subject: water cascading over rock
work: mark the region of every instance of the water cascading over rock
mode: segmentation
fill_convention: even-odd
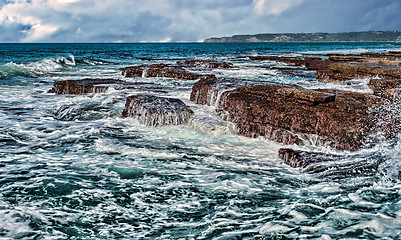
[[[233,122],[236,126],[239,134],[250,137],[262,136],[270,140],[290,144],[301,144],[303,136],[310,134],[316,135],[330,146],[335,148],[354,151],[359,149],[369,142],[369,136],[377,131],[390,129],[391,122],[386,121],[379,127],[377,122],[387,109],[380,110],[382,114],[375,113],[377,106],[383,105],[384,100],[371,94],[367,94],[336,90],[322,89],[314,90],[288,85],[271,84],[259,85],[247,85],[236,87],[236,83],[229,80],[220,80],[212,79],[198,81],[193,87],[190,100],[198,104],[211,105],[216,106],[216,112],[226,120]],[[218,96],[218,101],[214,96]]]
[[[155,126],[153,127],[168,125],[177,125],[186,124],[191,117],[194,113],[186,104],[179,99],[173,98],[168,98],[149,95],[134,95],[127,98],[125,108],[122,114],[124,118],[125,117],[132,117],[139,120],[139,122],[148,126]]]

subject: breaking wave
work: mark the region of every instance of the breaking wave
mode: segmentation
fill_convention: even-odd
[[[345,49],[331,50],[333,49],[327,50],[323,50],[305,51],[299,53],[303,54],[311,54],[316,55],[333,54],[357,54],[369,52],[370,50],[363,48],[359,48],[355,49]]]
[[[76,65],[75,59],[73,55],[69,55],[68,57],[64,57],[50,58],[41,60],[34,62],[18,64],[13,62],[8,63],[0,66],[0,79],[7,79],[18,76],[26,77],[31,78],[36,78],[42,76],[51,75],[61,71],[64,69],[69,68]]]

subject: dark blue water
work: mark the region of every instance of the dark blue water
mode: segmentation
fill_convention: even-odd
[[[230,123],[220,120],[214,113],[214,107],[195,105],[188,100],[194,82],[160,78],[124,79],[119,68],[131,65],[157,62],[140,60],[140,58],[164,58],[174,62],[178,59],[214,59],[230,61],[238,68],[227,70],[212,70],[213,75],[298,84],[307,87],[336,88],[360,92],[371,92],[363,78],[351,85],[317,83],[314,79],[301,79],[282,75],[268,68],[283,64],[268,61],[254,62],[230,58],[247,55],[320,56],[327,53],[356,53],[375,51],[399,50],[401,46],[395,43],[318,43],[314,44],[254,43],[241,44],[235,43],[188,43],[150,44],[0,44],[0,239],[323,239],[401,239],[401,191],[400,174],[401,142],[381,142],[373,147],[353,153],[338,151],[316,144],[302,147],[286,146],[260,138],[252,139],[238,136]],[[121,114],[127,96],[137,93],[149,93],[144,90],[111,90],[105,93],[80,96],[50,94],[48,91],[56,80],[89,78],[115,78],[160,84],[164,91],[155,95],[180,98],[194,110],[196,116],[185,126],[146,127],[133,119],[122,119]],[[277,150],[282,147],[328,152],[343,155],[374,156],[374,161],[380,162],[379,170],[375,176],[339,178],[307,174],[284,165],[277,155]],[[56,115],[60,107],[71,107],[77,118],[63,119]]]

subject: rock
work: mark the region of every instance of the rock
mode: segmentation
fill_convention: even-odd
[[[151,87],[149,83],[132,83],[116,79],[83,79],[81,80],[68,80],[58,81],[54,82],[54,87],[48,93],[65,94],[72,94],[79,95],[91,93],[98,93],[105,92],[112,87],[116,89],[137,88],[142,88],[148,84],[149,89],[154,89],[161,88],[153,85]]]
[[[124,82],[120,80],[114,79],[84,79],[80,80],[68,80],[58,81],[54,82],[54,87],[48,92],[59,94],[76,94],[78,95],[90,93],[96,93],[103,92],[107,91],[108,87],[107,85],[114,84],[124,84]]]
[[[183,67],[179,66],[170,65],[164,64],[153,64],[146,66],[147,65],[137,66],[130,66],[123,69],[122,73],[124,77],[140,77],[144,78],[157,77],[161,77],[178,79],[185,80],[196,80],[205,75],[187,71]]]
[[[204,105],[211,105],[211,99],[210,99],[212,95],[210,92],[214,90],[214,88],[218,86],[219,79],[212,77],[210,78],[203,78],[196,83],[192,88],[190,99],[193,102]]]
[[[184,103],[181,100],[173,98],[167,98],[148,95],[134,95],[128,97],[126,101],[125,108],[122,114],[123,117],[132,117],[139,120],[143,124],[150,126],[177,125],[185,124],[190,118],[193,114],[193,111]]]
[[[249,59],[253,61],[263,61],[268,60],[273,61],[286,63],[290,65],[297,66],[305,66],[305,60],[301,58],[280,57],[278,57],[280,56],[248,56],[248,60]]]
[[[379,165],[381,161],[379,156],[372,155],[339,155],[305,151],[286,148],[281,148],[278,153],[280,158],[288,165],[295,168],[301,168],[305,172],[313,174],[318,174],[323,177],[338,178],[352,176],[371,176],[376,174]]]
[[[123,76],[126,77],[131,77],[129,78],[136,77],[142,77],[143,72],[143,68],[140,66],[131,66],[124,68],[122,71]]]
[[[248,56],[249,59],[255,61],[267,60],[286,63],[287,64],[291,66],[305,67],[307,71],[308,70],[320,70],[327,69],[331,62],[329,61],[322,60],[321,58],[315,57],[294,58],[290,57],[268,56]]]
[[[305,67],[309,70],[324,70],[328,68],[332,62],[328,60],[322,60],[321,58],[305,57],[304,59],[305,63]]]
[[[334,62],[349,62],[358,61],[363,59],[366,58],[360,55],[352,55],[334,54],[328,54],[329,58],[328,60]]]
[[[315,76],[314,72],[308,71],[304,70],[306,69],[299,68],[281,67],[273,67],[269,69],[272,70],[276,70],[280,72],[285,75],[294,77],[305,78],[315,78]]]
[[[377,52],[369,52],[358,54],[330,54],[326,55],[329,56],[329,60],[335,62],[366,62],[364,63],[371,62],[386,61],[386,60],[391,61],[396,61],[401,60],[401,56],[400,52],[390,51],[388,52],[379,53]]]
[[[375,77],[391,79],[401,79],[401,70],[392,68],[372,67],[359,65],[343,64],[331,64],[327,70],[321,70],[316,72],[316,78],[321,81],[328,82],[335,82],[353,79],[358,78],[375,78]]]
[[[227,80],[203,79],[195,84],[192,89],[191,100],[196,103],[212,105],[210,101],[214,99],[211,95],[219,95],[216,107],[217,113],[224,119],[235,123],[239,134],[250,137],[262,136],[271,140],[288,144],[300,144],[303,134],[314,134],[334,148],[349,150],[359,150],[368,140],[368,136],[377,130],[377,115],[371,114],[373,106],[378,106],[382,103],[382,99],[372,95],[352,92],[332,90],[311,90],[293,86],[286,86],[277,84],[244,86],[236,87],[236,83]]]
[[[222,61],[209,60],[205,60],[195,59],[196,60],[177,61],[177,65],[186,66],[184,67],[191,68],[202,68],[211,69],[228,68],[232,68],[233,66],[233,64]]]
[[[143,77],[141,78],[159,77],[172,78],[184,80],[196,80],[205,75],[188,71],[191,70],[201,70],[221,68],[232,68],[232,64],[230,63],[220,61],[208,60],[188,60],[184,61],[177,61],[176,65],[172,64],[167,64],[161,63],[148,65],[132,66],[127,67],[122,70],[123,77]]]
[[[398,99],[401,97],[400,93],[401,83],[401,79],[385,79],[373,78],[369,81],[368,85],[374,92],[375,95],[391,99]]]

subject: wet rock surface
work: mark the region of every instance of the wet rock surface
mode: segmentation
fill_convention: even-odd
[[[80,80],[66,80],[58,81],[54,82],[54,87],[48,93],[65,94],[70,94],[79,95],[91,93],[99,93],[106,92],[109,88],[120,89],[127,89],[131,88],[135,89],[140,88],[145,88],[149,90],[156,90],[160,89],[160,87],[147,83],[143,83],[135,82],[137,83],[128,82],[116,79],[84,79]]]
[[[159,97],[150,95],[134,95],[128,97],[126,101],[125,108],[122,114],[123,117],[132,117],[139,120],[139,122],[148,126],[154,126],[154,127],[166,125],[179,125],[184,124],[190,119],[194,112],[183,102],[180,99],[172,98]]]
[[[193,60],[177,61],[177,64],[188,68],[197,68],[216,69],[221,68],[225,69],[229,68],[233,68],[233,64],[228,62],[211,60],[205,60],[195,59]]]
[[[321,70],[316,72],[316,78],[321,81],[330,82],[342,81],[347,80],[358,78],[372,78],[376,77],[380,78],[397,79],[401,79],[401,70],[397,69],[390,68],[384,67],[375,67],[359,65],[347,64],[331,64],[327,70]]]
[[[214,69],[227,68],[231,68],[234,66],[230,63],[220,61],[208,60],[186,60],[184,61],[177,61],[176,64],[168,64],[162,63],[146,65],[132,66],[127,67],[122,70],[123,77],[140,77],[144,78],[157,77],[161,77],[178,79],[183,80],[196,80],[204,76],[213,76],[209,74],[204,74],[193,72],[194,71],[207,70]]]

